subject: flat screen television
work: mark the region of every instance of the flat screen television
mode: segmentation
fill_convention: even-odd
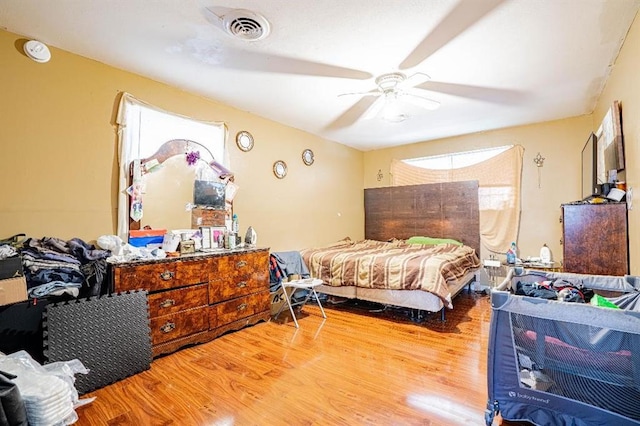
[[[200,180],[194,180],[194,204],[200,206],[223,210],[225,207],[225,200],[226,184],[219,182]]]

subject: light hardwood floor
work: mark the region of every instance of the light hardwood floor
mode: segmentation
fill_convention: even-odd
[[[297,330],[290,319],[262,323],[221,337],[211,342],[185,349],[153,361],[151,369],[83,396],[96,398],[94,402],[78,409],[79,425],[340,425],[482,425],[487,396],[486,369],[488,331],[491,312],[488,296],[464,292],[454,300],[455,310],[447,312],[447,321],[441,324],[439,314],[432,314],[422,323],[413,323],[401,309],[370,313],[371,304],[353,306],[325,304],[328,319],[323,320],[317,307],[309,303],[298,317],[301,327]]]

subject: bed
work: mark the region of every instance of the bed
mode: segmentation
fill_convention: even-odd
[[[433,312],[441,311],[443,320],[445,308],[453,308],[453,298],[475,279],[475,273],[480,266],[478,255],[480,243],[477,181],[457,182],[365,189],[364,195],[365,213],[365,239],[360,241],[345,240],[321,247],[302,250],[301,254],[312,276],[322,279],[324,283],[315,290],[329,295]],[[407,240],[416,236],[427,236],[436,239],[450,239],[460,243],[426,244],[408,244]]]

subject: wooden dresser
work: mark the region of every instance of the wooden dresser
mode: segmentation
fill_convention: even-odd
[[[119,292],[142,289],[148,291],[151,338],[154,357],[173,352],[184,346],[209,341],[228,331],[235,330],[270,318],[269,275],[268,265],[269,257],[268,249],[243,249],[237,250],[195,254],[174,258],[117,263],[112,264],[113,290]]]
[[[629,273],[627,214],[627,203],[608,203],[606,204],[562,204],[563,244],[563,260],[564,272],[568,272],[585,274],[621,276]]]

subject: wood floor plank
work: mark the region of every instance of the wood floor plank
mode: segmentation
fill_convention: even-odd
[[[454,300],[455,310],[447,312],[447,320],[442,323],[438,314],[433,314],[421,323],[411,321],[406,310],[392,309],[377,313],[374,305],[365,303],[336,305],[326,304],[327,320],[322,318],[318,308],[309,303],[298,316],[299,330],[286,315],[279,320],[255,325],[202,344],[154,360],[149,370],[83,396],[97,398],[91,403],[78,409],[79,425],[176,425],[187,426],[221,425],[482,425],[487,396],[486,363],[490,308],[487,296],[464,292]]]

